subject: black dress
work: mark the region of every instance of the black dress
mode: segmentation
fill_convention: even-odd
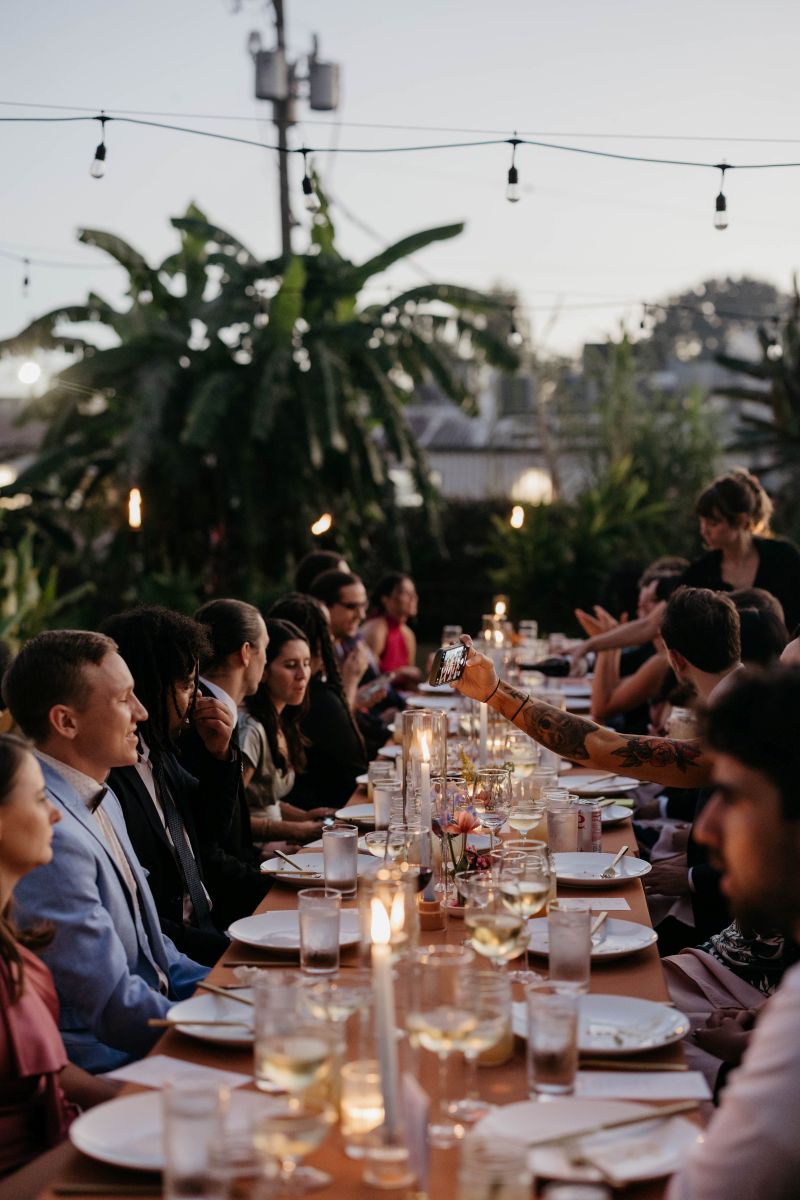
[[[314,676],[309,685],[310,709],[301,724],[302,732],[309,740],[306,770],[297,775],[294,789],[283,799],[307,811],[319,806],[342,807],[355,791],[357,776],[366,772],[367,762],[364,748],[351,723],[349,714],[337,692],[320,676]]]
[[[785,540],[759,537],[753,537],[753,543],[759,555],[758,569],[752,586],[763,589],[773,595],[782,605],[788,630],[792,632],[800,622],[800,553],[793,543]],[[709,551],[690,564],[681,581],[685,586],[709,588],[716,591],[730,591],[735,589],[722,579],[721,570],[722,558],[721,551]]]

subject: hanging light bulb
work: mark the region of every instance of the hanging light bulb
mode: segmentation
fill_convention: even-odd
[[[512,146],[512,153],[511,164],[508,171],[507,179],[506,198],[509,202],[514,203],[518,202],[521,197],[519,182],[518,172],[515,161],[516,148],[520,141],[515,137],[508,140]]]
[[[523,528],[525,516],[523,507],[520,505],[514,505],[509,520],[510,526],[514,529],[519,529]]]
[[[18,380],[25,385],[33,385],[40,379],[42,372],[40,365],[34,361],[28,360],[23,363],[20,367],[17,374]]]
[[[716,198],[715,205],[714,228],[721,231],[728,227],[727,201],[724,193],[725,175],[727,164],[720,164],[721,177],[720,186],[720,191]]]
[[[100,179],[104,176],[105,170],[106,149],[105,140],[105,123],[107,119],[104,114],[98,118],[101,123],[101,140],[96,149],[94,159],[90,168],[90,174],[92,178]]]
[[[333,524],[333,515],[327,512],[321,515],[310,527],[310,532],[315,536],[320,536],[329,531]]]
[[[510,325],[506,340],[509,347],[516,349],[522,346],[524,340],[516,325],[513,310],[510,315]]]
[[[304,197],[304,203],[307,210],[312,214],[318,212],[320,208],[320,202],[315,189],[313,181],[308,173],[307,152],[302,151],[304,175],[302,181],[302,189]]]

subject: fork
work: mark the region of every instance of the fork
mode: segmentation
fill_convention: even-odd
[[[600,874],[600,878],[607,879],[615,878],[617,874],[616,869],[617,865],[629,849],[628,843],[621,847],[608,867],[603,870]]]

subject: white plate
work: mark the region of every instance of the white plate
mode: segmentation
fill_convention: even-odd
[[[589,888],[612,886],[646,875],[652,870],[651,864],[642,859],[626,854],[614,868],[616,874],[611,878],[601,878],[602,871],[610,866],[614,858],[614,853],[599,853],[587,852],[565,853],[561,852],[553,855],[558,883]]]
[[[246,1046],[253,1042],[253,1008],[249,1009],[233,999],[199,991],[195,996],[171,1006],[168,1018],[180,1032],[203,1041],[236,1046]],[[194,1021],[244,1021],[240,1027],[224,1025],[215,1027],[203,1024],[195,1026]],[[236,991],[244,998],[253,999],[253,988],[243,988]]]
[[[623,821],[632,817],[632,809],[623,805],[619,805],[615,804],[601,809],[601,820],[603,825],[612,825]]]
[[[350,805],[337,811],[335,814],[336,819],[345,822],[349,822],[356,823],[360,822],[367,823],[374,823],[374,804],[360,804]]]
[[[291,855],[292,859],[306,874],[301,875],[279,858],[271,858],[261,863],[260,871],[291,887],[301,888],[324,885],[324,861],[322,852],[302,851]],[[357,855],[357,870],[359,877],[372,869],[373,865],[371,858],[364,855]]]
[[[78,1150],[96,1160],[116,1166],[145,1171],[162,1171],[165,1165],[162,1130],[162,1093],[158,1090],[149,1090],[117,1098],[99,1105],[81,1114],[69,1128],[69,1139]],[[251,1128],[255,1117],[274,1108],[276,1100],[254,1091],[233,1090],[225,1123],[229,1133],[245,1132]],[[180,1061],[176,1060],[176,1080],[180,1080]]]
[[[657,935],[651,927],[627,920],[607,918],[602,928],[605,932],[604,940],[592,943],[591,959],[600,961],[611,960],[627,956],[651,945],[657,941]],[[532,953],[546,957],[549,951],[548,922],[545,917],[529,921],[530,940],[529,945]]]
[[[357,775],[355,782],[359,785],[362,786],[367,786],[369,782],[369,778],[368,774]]]
[[[299,951],[299,914],[295,909],[258,914],[235,921],[228,930],[230,938],[249,946],[292,953]],[[340,912],[340,946],[356,945],[360,939],[359,916],[357,911],[349,909]]]
[[[402,756],[403,749],[401,745],[390,743],[379,748],[378,752],[378,756],[384,758],[393,760]]]
[[[526,1101],[495,1108],[475,1126],[476,1135],[489,1138],[500,1137],[527,1143],[532,1137],[559,1136],[580,1132],[604,1121],[634,1117],[651,1107],[655,1121],[587,1136],[572,1150],[597,1156],[597,1161],[621,1185],[659,1178],[672,1173],[682,1165],[688,1152],[702,1135],[698,1127],[681,1116],[659,1121],[656,1107],[630,1102],[585,1099],[571,1097],[542,1103]],[[529,1152],[529,1163],[535,1175],[568,1181],[601,1181],[604,1175],[592,1165],[575,1165],[563,1146],[544,1146]]]
[[[590,797],[614,795],[626,793],[640,786],[641,781],[632,778],[619,775],[610,775],[599,780],[597,778],[598,772],[584,768],[574,770],[570,776],[569,785],[570,790],[580,796]],[[596,781],[584,783],[584,780]]]
[[[661,1048],[683,1039],[689,1031],[689,1020],[682,1012],[665,1004],[624,996],[597,994],[580,996],[578,1046],[581,1053],[619,1057],[633,1055]],[[525,1002],[515,1002],[512,1006],[512,1026],[514,1033],[523,1038],[527,1038],[527,1015]]]

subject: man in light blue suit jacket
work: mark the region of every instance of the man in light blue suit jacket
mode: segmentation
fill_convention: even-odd
[[[117,798],[102,785],[112,766],[131,765],[137,758],[136,725],[148,716],[134,695],[131,675],[110,638],[80,631],[54,631],[38,635],[24,646],[7,673],[2,691],[20,728],[34,740],[50,798],[58,805],[63,818],[54,828],[52,862],[31,872],[15,890],[17,920],[23,928],[44,920],[54,924],[54,940],[42,954],[53,974],[61,1003],[60,1026],[70,1060],[94,1073],[110,1070],[146,1053],[160,1034],[146,1024],[150,1018],[164,1018],[172,1002],[190,995],[208,969],[181,955],[163,934],[146,877],[132,849]]]

